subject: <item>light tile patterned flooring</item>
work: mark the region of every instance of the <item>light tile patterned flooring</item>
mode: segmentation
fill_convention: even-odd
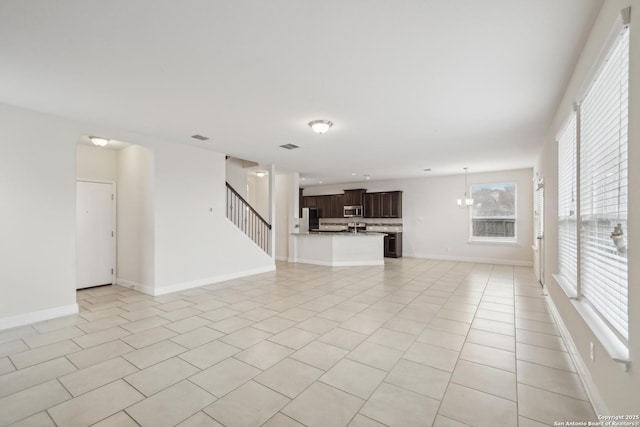
[[[404,258],[386,260],[385,267],[330,268],[298,264],[279,263],[275,272],[157,297],[153,297],[113,285],[77,292],[80,314],[0,332],[0,425],[39,426],[263,426],[275,427],[298,426],[540,426],[568,420],[592,420],[596,417],[530,268]]]

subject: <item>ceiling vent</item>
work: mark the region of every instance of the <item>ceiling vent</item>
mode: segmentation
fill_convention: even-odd
[[[285,149],[290,150],[299,148],[299,146],[292,144],[283,144],[285,145],[281,145],[280,147]]]
[[[196,134],[194,135],[192,135],[191,138],[196,139],[202,141],[206,141],[210,139],[211,138],[202,135]]]

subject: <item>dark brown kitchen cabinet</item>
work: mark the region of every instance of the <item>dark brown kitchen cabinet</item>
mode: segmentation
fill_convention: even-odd
[[[366,218],[402,218],[402,191],[392,191],[394,192],[365,193],[364,198],[364,211],[363,216]]]
[[[402,191],[384,192],[378,192],[370,193],[363,190],[345,190],[345,195],[341,194],[314,196],[303,196],[302,206],[308,208],[317,208],[319,218],[344,218],[344,206],[363,206],[363,218],[402,218]],[[347,192],[360,192],[358,197]],[[360,205],[353,205],[348,203],[360,202]]]
[[[327,218],[331,217],[331,196],[316,196],[317,200],[316,202],[316,206],[318,213],[319,218]]]
[[[316,208],[317,206],[317,196],[304,196],[303,199],[303,207],[306,208]]]
[[[351,190],[344,190],[344,206],[363,206],[364,201],[363,198],[365,194],[366,190],[362,189],[353,189]]]
[[[395,218],[402,218],[402,191],[396,191],[391,193],[391,208],[390,217]]]
[[[389,192],[381,193],[381,198],[380,202],[381,206],[381,218],[402,218],[402,191],[395,191],[393,192]]]
[[[331,218],[340,218],[344,217],[345,196],[341,194],[331,196],[331,208],[330,212],[331,214]]]
[[[365,193],[364,196],[363,217],[368,218],[380,218],[380,193]]]
[[[342,218],[344,209],[344,195],[340,194],[336,194],[334,195],[310,196],[303,197],[305,198],[304,207],[309,207],[316,208],[318,213],[318,218]],[[306,199],[313,196],[313,201]]]
[[[390,232],[385,235],[384,240],[384,257],[388,257],[397,258],[402,257],[402,232]]]
[[[302,218],[302,210],[304,206],[304,200],[303,193],[304,189],[303,188],[299,188],[298,196],[299,208],[299,218]]]

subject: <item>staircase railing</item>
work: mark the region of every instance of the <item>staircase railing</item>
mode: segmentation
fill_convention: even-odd
[[[226,182],[227,191],[226,192],[226,212],[227,218],[231,221],[250,238],[267,253],[269,253],[270,247],[271,226],[228,182]]]

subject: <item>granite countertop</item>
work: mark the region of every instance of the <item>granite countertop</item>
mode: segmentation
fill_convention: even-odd
[[[356,232],[358,233],[350,232],[323,231],[312,231],[305,233],[291,233],[294,235],[306,235],[329,236],[335,236],[352,237],[356,237],[360,236],[364,237],[369,236],[384,236],[386,233],[376,232]]]

